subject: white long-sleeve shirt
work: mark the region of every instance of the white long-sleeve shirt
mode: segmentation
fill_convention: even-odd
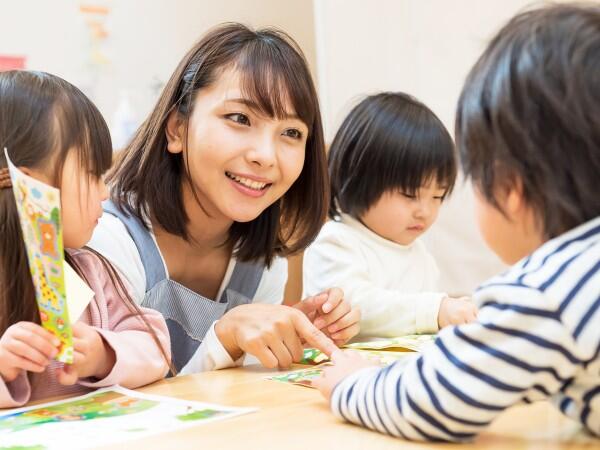
[[[442,330],[435,343],[407,365],[392,365],[384,369],[370,368],[356,372],[340,382],[333,391],[331,406],[335,414],[349,421],[386,433],[412,440],[438,440],[459,441],[471,439],[506,408],[519,402],[548,398],[564,413],[579,422],[591,432],[600,437],[600,216],[550,241],[503,274],[488,281],[479,288],[474,297],[480,307],[477,322]]]
[[[303,279],[305,295],[314,295],[332,286],[342,287],[346,299],[361,310],[360,336],[394,337],[406,334],[437,332],[438,328],[437,319],[441,300],[447,295],[436,290],[440,273],[433,258],[419,239],[407,246],[397,244],[378,235],[349,215],[342,214],[340,221],[330,221],[325,224],[314,243],[306,251],[304,257]]]
[[[132,238],[125,226],[117,217],[105,213],[101,218],[88,245],[100,253],[110,261],[127,280],[131,286],[134,300],[140,305],[145,296],[146,280],[146,274],[140,255]],[[243,358],[234,361],[218,339],[214,330],[215,322],[209,329],[198,349],[187,364],[179,373],[184,374],[213,370],[239,365],[243,362]],[[259,303],[280,304],[283,300],[283,296],[287,275],[287,260],[283,258],[276,258],[270,268],[265,270],[252,302]],[[235,258],[231,258],[217,296],[218,299],[229,282],[235,265]],[[168,278],[168,269],[163,259],[164,268]]]

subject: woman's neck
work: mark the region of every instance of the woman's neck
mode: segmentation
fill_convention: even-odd
[[[185,210],[188,220],[187,226],[188,240],[172,234],[163,229],[159,224],[153,222],[153,226],[155,234],[172,243],[178,242],[178,249],[188,254],[204,254],[209,253],[217,249],[222,249],[229,236],[229,231],[233,223],[232,220],[224,216],[211,204],[202,197],[201,193],[197,193],[197,198],[193,193],[190,186],[186,183],[183,189],[183,201]]]

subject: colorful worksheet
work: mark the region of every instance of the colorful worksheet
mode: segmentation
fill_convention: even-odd
[[[436,336],[435,334],[423,334],[419,335],[409,335],[393,338],[383,338],[362,342],[358,342],[345,345],[341,348],[354,350],[363,352],[366,357],[376,357],[386,364],[388,364],[403,357],[402,353],[411,352],[420,352],[425,347],[433,343]],[[313,348],[304,349],[303,357],[299,364],[316,365],[328,361],[329,357],[317,349]]]
[[[32,449],[49,450],[82,449],[124,442],[160,433],[174,431],[189,427],[229,418],[255,411],[255,408],[237,408],[138,393],[118,386],[98,390],[88,394],[70,399],[11,411],[0,411],[0,450],[13,449]]]
[[[7,160],[29,264],[30,271],[34,285],[42,326],[58,337],[61,342],[56,360],[71,364],[73,357],[72,331],[67,307],[64,274],[64,257],[59,190],[25,174],[11,163],[6,149],[4,149]]]
[[[344,345],[344,348],[351,349],[378,350],[396,351],[419,352],[427,346],[433,344],[437,335],[433,334],[412,334],[393,338],[375,339],[364,342],[358,342]]]
[[[296,370],[281,374],[273,375],[266,378],[271,380],[300,385],[308,387],[312,387],[312,380],[319,377],[321,375],[323,366],[327,365],[327,363],[312,368]]]

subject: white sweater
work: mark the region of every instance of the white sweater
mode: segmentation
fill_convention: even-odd
[[[305,295],[313,295],[333,286],[342,288],[346,299],[361,310],[362,315],[360,336],[392,337],[406,334],[438,332],[437,318],[441,300],[447,295],[436,290],[439,272],[434,260],[419,239],[407,246],[397,244],[378,235],[350,216],[343,214],[340,221],[330,221],[325,224],[316,240],[305,252],[303,276]]]

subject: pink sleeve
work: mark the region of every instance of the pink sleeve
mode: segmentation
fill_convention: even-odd
[[[160,350],[147,327],[138,315],[131,312],[113,284],[101,263],[96,256],[86,252],[79,254],[86,256],[77,260],[81,268],[85,273],[90,286],[96,295],[95,300],[100,311],[106,310],[108,323],[103,323],[101,327],[93,323],[105,341],[113,350],[116,356],[116,362],[111,372],[103,380],[80,380],[79,384],[90,387],[99,387],[119,384],[127,388],[134,388],[148,384],[163,378],[168,371],[168,365]],[[152,309],[140,308],[149,325],[156,335],[167,355],[170,359],[170,340],[165,320],[160,313]]]
[[[0,408],[11,408],[23,406],[28,402],[31,395],[31,387],[26,372],[22,371],[16,379],[11,382],[5,382],[0,376]]]

